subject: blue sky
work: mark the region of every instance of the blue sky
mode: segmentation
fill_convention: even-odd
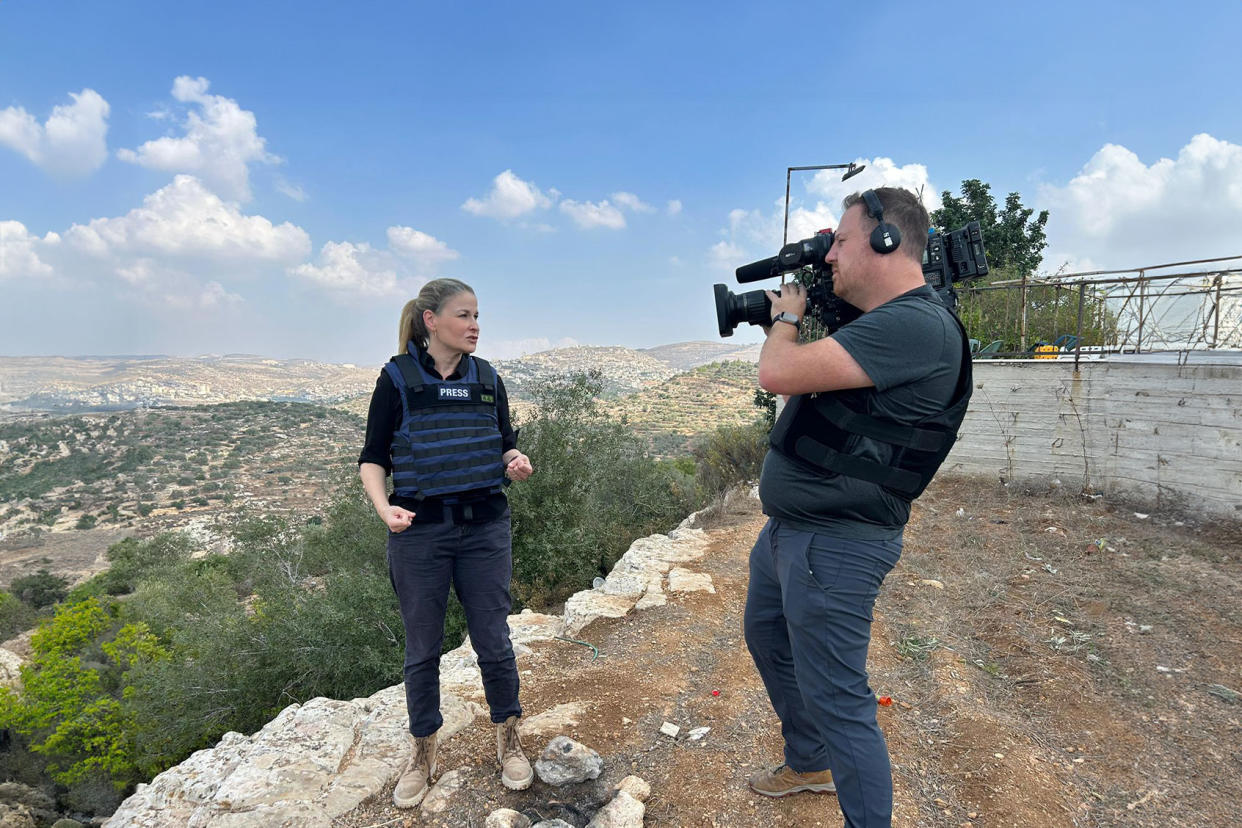
[[[1228,3],[871,4],[787,3],[179,3],[0,2],[0,354],[249,353],[373,364],[392,353],[399,307],[430,276],[456,276],[474,285],[481,301],[482,354],[500,357],[567,343],[635,346],[716,337],[710,286],[778,247],[786,166],[864,161],[869,170],[846,184],[804,173],[793,180],[795,233],[835,224],[843,194],[883,183],[923,188],[930,207],[969,177],[1052,211],[1045,268],[1122,267],[1242,253],[1242,101],[1237,90],[1242,4]]]

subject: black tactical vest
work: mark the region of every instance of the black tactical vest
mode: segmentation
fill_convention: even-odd
[[[971,357],[968,336],[955,315],[954,320],[960,330],[963,349],[961,367],[952,399],[945,410],[914,425],[908,425],[857,411],[842,402],[838,393],[830,392],[792,397],[789,401],[794,410],[780,419],[770,435],[770,446],[783,455],[820,474],[840,474],[882,486],[897,497],[911,502],[923,492],[952,448],[965,415],[973,388]],[[853,437],[865,437],[878,442],[888,449],[887,463],[849,453],[859,442]]]

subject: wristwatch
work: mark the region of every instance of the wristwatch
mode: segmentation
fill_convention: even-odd
[[[787,311],[783,311],[775,316],[771,319],[773,325],[777,322],[785,322],[791,324],[796,328],[800,328],[800,319],[797,315]]]

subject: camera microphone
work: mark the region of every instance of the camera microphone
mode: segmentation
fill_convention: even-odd
[[[736,268],[735,277],[738,283],[747,283],[777,276],[781,271],[779,267],[779,256],[756,261]]]

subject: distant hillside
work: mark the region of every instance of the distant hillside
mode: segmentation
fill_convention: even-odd
[[[539,379],[595,370],[599,370],[603,376],[604,390],[611,393],[633,392],[666,379],[678,371],[667,364],[643,352],[619,346],[581,346],[550,350],[510,360],[499,360],[494,363],[501,375],[510,394],[521,397],[528,393],[531,384]]]
[[[740,346],[736,343],[705,341],[694,341],[664,345],[638,351],[665,364],[676,371],[685,371],[714,362],[738,361],[757,362],[760,345]]]
[[[210,404],[248,400],[325,403],[343,400],[371,390],[377,369],[300,360],[279,360],[247,355],[193,357],[0,357],[0,405],[16,411],[84,412],[122,410],[154,406]]]

